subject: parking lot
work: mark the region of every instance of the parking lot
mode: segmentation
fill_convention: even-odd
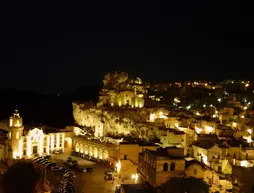
[[[77,193],[92,192],[97,192],[101,193],[105,192],[109,193],[110,192],[115,192],[115,188],[116,186],[119,182],[119,180],[109,181],[105,181],[104,178],[104,172],[108,169],[102,164],[94,163],[90,161],[85,160],[85,159],[73,156],[70,156],[70,152],[65,152],[64,154],[52,155],[52,161],[57,163],[57,165],[64,165],[64,160],[68,157],[70,157],[78,161],[79,166],[93,168],[93,172],[83,173],[79,171],[76,169],[69,167],[68,168],[74,171],[76,175],[76,183]],[[56,178],[51,180],[56,181]],[[51,177],[55,178],[54,176]]]

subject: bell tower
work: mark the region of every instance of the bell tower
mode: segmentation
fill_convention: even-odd
[[[14,115],[9,118],[9,134],[8,138],[9,140],[9,144],[11,147],[13,151],[13,158],[22,157],[23,155],[23,146],[22,139],[24,127],[23,126],[23,118],[21,117],[20,116],[17,108],[16,108],[13,114]]]

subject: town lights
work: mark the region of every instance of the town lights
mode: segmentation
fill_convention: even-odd
[[[138,174],[136,173],[137,174],[132,174],[131,177],[134,181],[136,184],[138,180]]]
[[[120,159],[117,164],[116,162],[116,166],[117,172],[119,175],[121,168],[121,164]]]

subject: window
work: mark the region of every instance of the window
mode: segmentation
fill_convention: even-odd
[[[164,163],[163,166],[163,171],[168,171],[168,163]]]
[[[127,155],[125,153],[124,158],[124,160],[127,160]]]
[[[26,150],[23,150],[23,155],[26,155]]]
[[[175,163],[173,163],[175,162],[171,163],[170,168],[171,171],[174,171],[175,169]]]
[[[44,148],[44,153],[46,153],[46,148]]]
[[[194,175],[198,174],[197,173],[197,170],[195,168],[194,170]]]
[[[16,135],[16,139],[19,139],[19,132],[17,132]]]

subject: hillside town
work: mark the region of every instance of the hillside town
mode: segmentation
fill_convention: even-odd
[[[76,159],[79,166],[85,165],[87,171],[93,170],[94,176],[97,171],[102,171],[102,183],[105,190],[115,192],[166,192],[170,193],[183,192],[238,193],[249,193],[254,192],[254,136],[253,130],[254,126],[254,86],[250,81],[242,80],[231,80],[218,82],[200,81],[179,81],[166,84],[156,84],[144,82],[138,77],[130,77],[126,72],[111,72],[106,74],[103,80],[103,87],[100,92],[98,101],[73,101],[73,116],[76,123],[60,129],[50,128],[46,126],[36,127],[23,125],[23,120],[17,108],[9,119],[1,121],[1,132],[0,155],[2,162],[6,160],[31,160],[46,165],[46,169],[53,167],[52,171],[62,171],[61,167],[57,168],[58,164],[74,163]],[[77,179],[75,185],[78,193],[93,190],[79,185],[84,183],[96,183],[97,175],[92,182],[89,177],[79,177],[79,173],[67,164],[67,168],[75,173]],[[44,156],[51,156],[52,162],[42,162]],[[53,192],[59,192],[59,186],[48,188]],[[3,175],[6,170],[1,166]],[[87,162],[95,164],[86,166]],[[178,190],[173,189],[178,186]],[[74,188],[70,190],[74,192]]]

